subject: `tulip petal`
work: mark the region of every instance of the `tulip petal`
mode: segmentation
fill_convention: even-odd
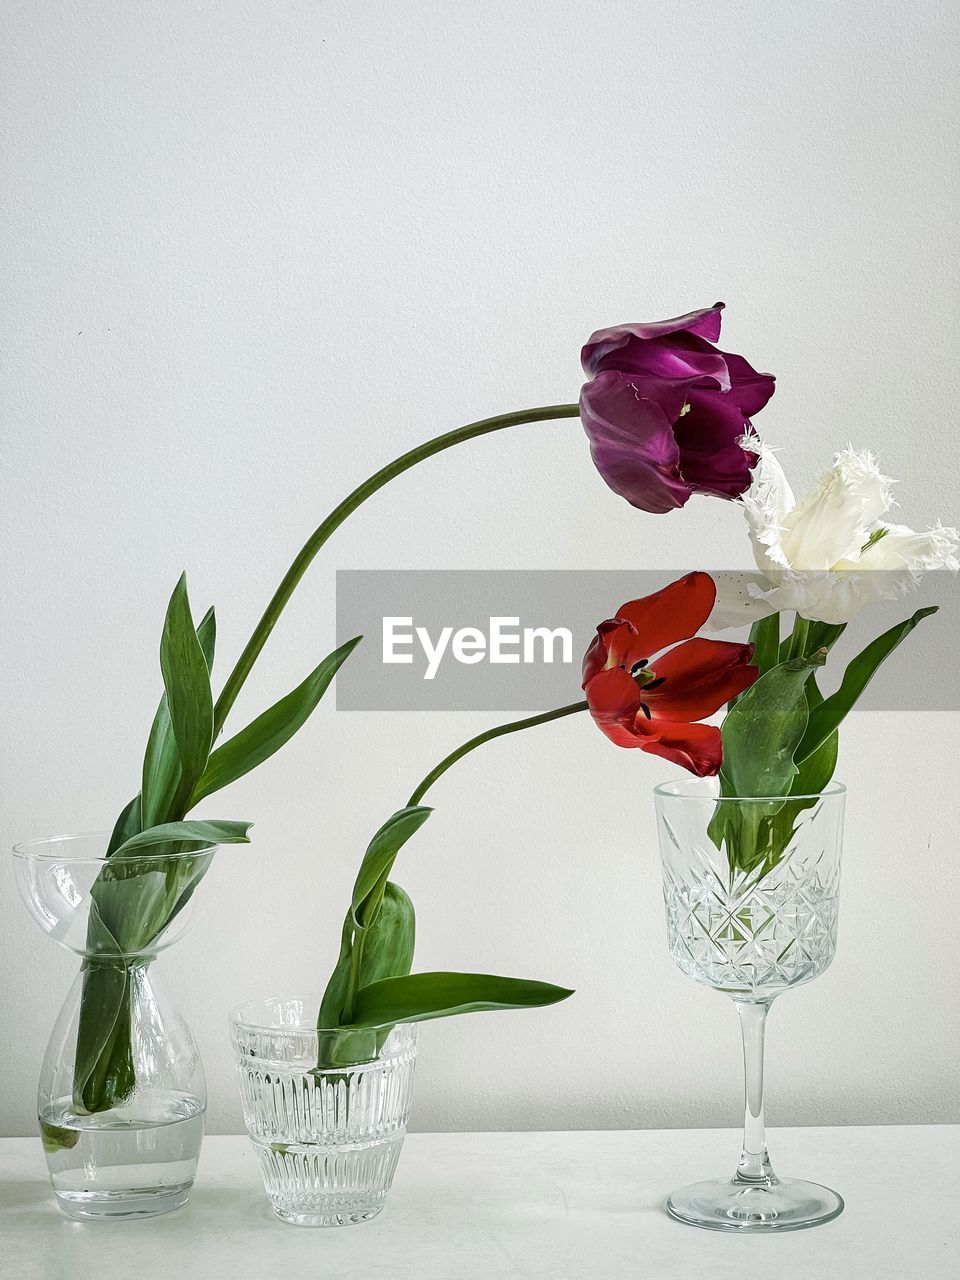
[[[625,603],[617,611],[617,618],[630,623],[636,630],[639,648],[645,651],[639,656],[650,657],[668,646],[692,637],[705,622],[715,604],[716,588],[709,574],[702,572],[694,572],[684,576],[661,590],[641,599]]]
[[[640,691],[636,682],[623,667],[614,667],[600,672],[588,682],[585,688],[591,713],[597,719],[631,720],[640,710]]]
[[[750,485],[741,497],[757,567],[763,571],[775,571],[789,567],[781,546],[784,523],[796,505],[796,500],[782,467],[774,452],[754,437],[753,443],[758,451],[758,459],[753,471]]]
[[[629,337],[624,344],[595,362],[597,373],[613,370],[643,378],[655,378],[680,386],[707,386],[714,392],[728,393],[731,388],[731,376],[725,355],[702,339],[684,332],[667,336],[654,341],[646,341],[634,336]]]
[[[679,452],[672,427],[684,404],[683,390],[657,383],[658,398],[646,393],[637,380],[613,371],[602,373],[593,381],[584,385],[580,399],[581,418],[590,442],[594,463],[608,486],[634,506],[652,513],[661,514],[684,505],[692,493],[680,475]]]
[[[632,726],[640,710],[640,693],[636,682],[622,667],[614,667],[600,672],[585,684],[586,697],[592,718],[605,735],[620,746],[636,746]]]
[[[827,571],[842,559],[858,560],[871,531],[892,502],[891,481],[880,473],[870,453],[848,449],[836,455],[834,467],[820,476],[815,490],[797,504],[786,518],[780,544],[787,562],[793,570]]]
[[[730,395],[747,418],[761,411],[775,392],[776,386],[775,376],[755,371],[745,358],[737,354],[725,353],[725,357],[730,373],[732,385]]]
[[[879,571],[853,567],[836,571],[812,572],[785,572],[771,577],[780,585],[772,586],[763,597],[777,612],[794,610],[806,619],[835,625],[849,622],[866,607],[883,600],[894,600],[907,594],[916,581],[916,574],[906,570]]]
[[[756,455],[746,451],[740,442],[749,431],[750,423],[730,393],[726,396],[693,388],[688,391],[687,410],[674,425],[674,434],[680,453],[679,468],[684,481],[696,492],[727,498],[738,498],[751,483],[751,468],[757,463]]]
[[[714,343],[720,336],[722,301],[712,307],[700,309],[672,319],[658,322],[626,324],[602,329],[594,332],[582,350],[581,358],[584,371],[590,376],[598,371],[600,362],[605,356],[625,346],[632,339],[653,340],[684,331]]]
[[[647,721],[640,715],[635,724],[636,736],[631,744],[647,752],[664,758],[699,776],[712,776],[719,773],[722,763],[722,740],[720,728],[711,725],[676,723],[668,721]]]
[[[645,694],[641,689],[640,698],[648,707],[654,720],[697,721],[712,715],[730,699],[745,691],[758,677],[759,671],[752,663],[753,645],[695,638],[678,645],[656,660],[654,668],[657,679],[665,681]]]
[[[771,578],[765,574],[746,572],[721,571],[714,574],[717,591],[716,602],[705,625],[708,631],[718,631],[751,625],[757,620],[770,615],[777,610],[764,596],[771,590]]]
[[[859,558],[859,566],[865,569],[884,571],[908,570],[916,572],[944,569],[956,572],[960,569],[958,554],[960,539],[957,529],[941,525],[924,531],[915,531],[904,525],[882,525],[883,535],[874,540],[867,551]],[[845,569],[853,566],[843,563],[836,567]]]
[[[596,636],[584,656],[582,670],[582,688],[603,669],[618,666],[630,671],[636,662],[647,657],[650,651],[643,649],[643,641],[631,623],[615,617],[598,625]]]

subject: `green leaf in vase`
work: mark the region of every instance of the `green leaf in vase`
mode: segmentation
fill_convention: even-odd
[[[938,611],[938,606],[930,606],[917,611],[909,618],[890,629],[872,642],[848,664],[840,687],[811,711],[809,722],[796,754],[798,762],[803,762],[819,751],[855,704],[882,663],[916,627],[922,620]]]
[[[824,737],[817,749],[805,758],[797,760],[798,771],[791,788],[791,794],[809,796],[818,794],[824,790],[832,779],[837,763],[839,748],[839,733],[835,728],[830,734]],[[808,727],[824,700],[817,684],[815,673],[811,673],[805,686],[808,708]],[[795,755],[800,758],[800,747]]]
[[[53,1154],[61,1150],[70,1150],[76,1145],[80,1135],[79,1129],[72,1129],[53,1125],[41,1119],[40,1124],[42,1145],[45,1153]]]
[[[143,858],[142,849],[160,849],[165,845],[187,842],[201,845],[249,843],[248,832],[253,823],[228,820],[186,820],[161,824],[143,831],[126,840],[115,852],[114,857],[127,857],[137,852]]]
[[[719,803],[707,830],[718,849],[725,848],[730,871],[748,872],[777,858],[779,837],[778,818],[784,802],[773,797],[787,796],[799,775],[793,756],[806,728],[808,716],[807,687],[812,671],[826,660],[826,649],[820,649],[810,656],[782,662],[763,675],[738,700],[723,721],[723,764],[720,777],[721,797],[738,799],[736,803]]]
[[[358,636],[331,653],[300,685],[212,753],[196,785],[188,807],[253,770],[276,752],[301,728],[318,704],[339,668],[363,637]]]
[[[753,663],[762,676],[779,662],[780,635],[780,613],[774,613],[754,622],[750,627],[749,641],[754,647]],[[728,702],[728,711],[733,709],[743,695],[738,693]]]
[[[401,887],[392,882],[387,882],[380,910],[368,929],[355,930],[352,913],[348,911],[342,934],[340,958],[327,986],[320,1008],[318,1028],[331,1028],[346,1024],[345,1009],[355,948],[359,950],[356,962],[358,988],[369,985],[385,978],[410,974],[415,946],[415,913],[412,901]]]
[[[170,723],[165,692],[161,699],[148,742],[143,769],[143,773],[151,800],[151,819],[145,823],[143,816],[142,792],[137,794],[127,805],[118,817],[108,845],[106,856],[110,857],[121,844],[147,826],[151,826],[171,816],[168,810],[180,778],[179,763]],[[210,608],[196,630],[209,670],[212,671],[216,631],[214,610]]]
[[[170,807],[176,793],[181,776],[177,744],[174,735],[166,691],[162,696],[149,734],[142,770],[141,803],[141,824],[146,828],[171,818]],[[216,636],[215,612],[212,607],[206,613],[197,628],[197,637],[209,674],[212,670]]]
[[[781,662],[788,660],[791,656],[802,657],[822,648],[829,652],[847,627],[845,623],[835,624],[803,619],[798,616],[796,622],[804,627],[804,635],[800,652],[791,652],[795,642],[793,634],[788,634],[780,644],[779,651],[779,658]]]
[[[161,638],[160,659],[167,704],[181,775],[191,789],[204,770],[213,740],[213,703],[208,666],[191,614],[184,573],[178,582],[169,602]]]
[[[129,1023],[133,963],[149,958],[151,946],[187,902],[208,867],[212,854],[203,851],[206,845],[248,842],[249,823],[223,820],[192,820],[162,824],[131,836],[107,860],[92,887],[87,947],[92,958],[85,964],[75,1060],[75,1103],[89,1112],[101,1112],[124,1100],[135,1086]],[[174,858],[161,856],[165,848],[181,854],[185,846],[195,846],[198,852]]]
[[[359,929],[369,928],[380,908],[389,874],[400,848],[423,824],[432,812],[431,808],[424,806],[408,806],[394,813],[372,838],[366,851],[354,885],[351,907],[355,927]]]
[[[89,954],[84,963],[73,1082],[75,1108],[93,1113],[107,1110],[128,1093],[133,1086],[132,1053],[128,1035],[124,1037],[126,1000],[128,993],[128,965],[122,953],[122,944],[113,931],[121,932],[118,922],[109,920],[112,903],[107,892],[103,911],[99,901],[106,886],[99,878],[93,886],[87,940]],[[122,925],[122,911],[117,917]]]
[[[539,981],[483,974],[440,972],[431,972],[384,979],[358,991],[354,1009],[354,1023],[362,1027],[426,1020],[482,1011],[520,1009],[547,1006],[561,1001],[573,994],[572,990]]]
[[[343,928],[340,958],[325,991],[318,1016],[319,1045],[318,1068],[340,1067],[368,1060],[379,1052],[390,1028],[381,1028],[376,1037],[371,1038],[370,1033],[334,1029],[351,1024],[347,1008],[351,985],[351,975],[356,967],[355,986],[361,988],[389,977],[408,975],[412,966],[415,944],[415,913],[412,901],[401,887],[392,882],[387,882],[380,910],[370,928],[359,930],[354,929],[352,912],[348,912]]]
[[[781,859],[793,836],[798,819],[803,812],[817,804],[819,795],[829,784],[836,768],[839,746],[839,734],[835,729],[816,752],[800,763],[789,794],[780,808],[770,818],[766,841],[765,860],[770,866]],[[824,701],[817,684],[815,673],[810,673],[805,688],[808,706],[808,717]]]
[[[124,808],[117,819],[108,844],[106,855],[108,859],[122,843],[142,830],[141,797],[139,792]]]
[[[729,789],[725,793],[742,797],[770,797],[787,795],[798,772],[793,758],[806,729],[808,717],[806,682],[812,670],[824,664],[827,651],[822,649],[807,657],[792,659],[773,668],[757,680],[740,698],[722,723],[723,757],[722,776]]]
[[[113,950],[123,956],[132,956],[147,951],[155,939],[183,907],[210,864],[211,854],[205,850],[211,845],[249,842],[249,823],[223,820],[186,820],[182,822],[162,824],[135,835],[118,848],[102,869],[91,891],[101,921],[115,942]],[[91,927],[87,948],[94,949],[95,935]],[[163,856],[165,851],[181,855],[176,857]]]
[[[779,612],[753,622],[750,631],[749,639],[755,648],[753,662],[763,675],[779,663],[780,630],[780,617]]]

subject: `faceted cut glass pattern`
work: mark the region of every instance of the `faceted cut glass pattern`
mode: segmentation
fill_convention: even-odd
[[[728,889],[710,872],[691,876],[685,883],[665,875],[664,890],[671,955],[678,967],[692,979],[732,994],[747,994],[760,997],[812,980],[825,970],[833,958],[836,944],[837,910],[836,884],[824,884],[817,874],[806,877],[791,867],[736,877]]]
[[[816,804],[799,813],[793,833],[777,861],[745,872],[732,866],[737,860],[723,842],[719,849],[709,834],[717,806],[736,804],[742,809],[749,802],[711,799],[703,804],[670,805],[668,798],[658,806],[669,948],[675,964],[692,979],[741,998],[763,999],[818,977],[832,961],[836,945],[840,859],[834,806]]]

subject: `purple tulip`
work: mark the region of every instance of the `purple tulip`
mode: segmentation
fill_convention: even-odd
[[[662,322],[616,326],[595,332],[581,352],[583,368],[591,379],[583,386],[580,400],[581,420],[590,439],[594,462],[607,485],[637,508],[660,514],[684,505],[693,493],[733,499],[748,487],[756,456],[739,443],[751,427],[750,417],[764,407],[774,392],[774,375],[757,373],[742,356],[722,352],[711,344],[719,338],[723,303]]]

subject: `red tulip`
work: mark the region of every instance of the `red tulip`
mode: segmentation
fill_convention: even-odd
[[[602,731],[617,745],[637,748],[664,757],[700,776],[718,774],[722,761],[721,729],[696,722],[714,714],[723,704],[749,687],[760,673],[752,663],[754,646],[694,638],[713,608],[717,589],[710,575],[695,571],[650,596],[624,604],[613,619],[601,623],[583,661],[583,687],[592,717]]]

